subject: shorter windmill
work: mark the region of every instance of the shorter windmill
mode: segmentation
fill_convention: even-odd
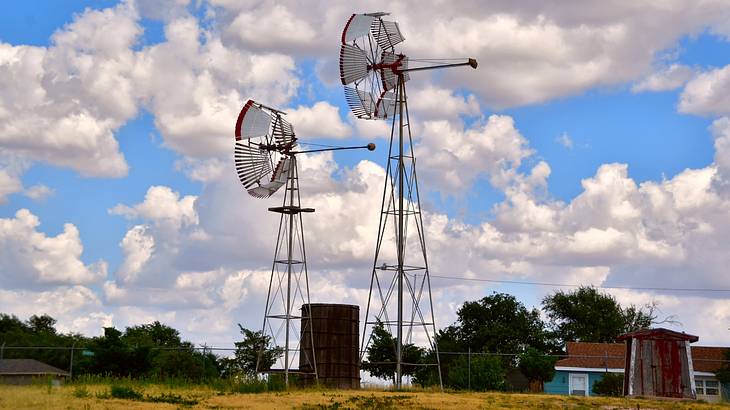
[[[262,336],[270,339],[274,350],[284,353],[272,366],[264,365],[262,358],[266,344],[261,345],[255,371],[263,373],[283,373],[287,387],[290,373],[302,373],[313,374],[318,379],[314,349],[315,343],[311,340],[312,349],[301,353],[304,357],[299,358],[301,333],[295,324],[308,323],[311,328],[312,318],[293,314],[293,306],[298,303],[310,304],[310,296],[303,226],[301,214],[314,212],[314,208],[302,208],[301,203],[297,158],[299,154],[339,150],[362,149],[375,150],[375,144],[371,143],[364,146],[336,147],[298,151],[298,142],[292,125],[283,118],[286,113],[248,99],[240,112],[235,127],[235,147],[234,156],[236,171],[241,182],[249,194],[257,198],[269,198],[282,188],[286,187],[282,206],[272,207],[268,210],[280,214],[278,233],[262,327]],[[300,368],[293,368],[292,363],[300,363]],[[314,333],[310,327],[308,334]]]

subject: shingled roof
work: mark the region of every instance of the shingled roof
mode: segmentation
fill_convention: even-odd
[[[560,360],[556,362],[555,366],[564,367],[596,368],[623,369],[625,364],[625,345],[617,343],[598,343],[576,342],[567,342],[567,349],[568,357]]]
[[[69,373],[65,371],[33,359],[4,359],[0,361],[0,376],[15,375],[50,375],[69,376]]]
[[[621,343],[600,343],[568,342],[567,347],[568,357],[557,361],[555,367],[563,367],[613,369],[619,369],[623,370],[625,365],[625,345]],[[725,354],[730,348],[722,347],[696,346],[691,346],[694,371],[710,372],[714,373],[720,368],[726,359]]]
[[[714,373],[720,368],[726,359],[725,354],[730,348],[722,347],[696,346],[691,346],[693,365],[695,371],[711,372]]]

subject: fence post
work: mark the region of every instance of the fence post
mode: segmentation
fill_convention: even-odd
[[[76,343],[75,341],[72,345],[71,350],[70,359],[69,374],[69,378],[72,379],[73,375],[73,362],[75,343]]]
[[[471,390],[471,347],[469,347],[468,350],[468,390]]]

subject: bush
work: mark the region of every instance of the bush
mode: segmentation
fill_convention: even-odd
[[[480,391],[491,390],[501,390],[505,388],[504,372],[500,358],[491,356],[481,355],[472,355],[471,360],[471,372],[469,369],[468,356],[462,355],[450,365],[448,371],[447,386],[457,389],[465,389],[469,388],[469,378],[471,381],[471,389]]]
[[[555,372],[555,364],[558,358],[547,355],[531,347],[528,347],[525,352],[519,355],[518,358],[519,362],[518,367],[521,372],[531,383],[538,382],[541,387],[545,381],[549,381],[553,379]]]
[[[604,373],[603,378],[600,380],[595,382],[592,389],[592,392],[597,395],[604,396],[611,396],[618,397],[623,396],[623,385],[624,377],[622,373]]]

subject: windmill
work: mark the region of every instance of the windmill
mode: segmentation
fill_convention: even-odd
[[[310,304],[310,297],[302,217],[302,213],[313,213],[314,209],[301,207],[297,155],[306,153],[365,148],[373,152],[375,145],[371,143],[365,146],[340,147],[306,150],[297,150],[298,142],[292,125],[283,118],[285,113],[249,99],[240,112],[235,127],[235,139],[234,162],[239,179],[250,195],[257,198],[269,198],[282,188],[286,187],[282,206],[268,208],[270,212],[280,213],[278,233],[262,327],[262,336],[270,338],[275,351],[284,353],[271,367],[261,362],[266,344],[261,344],[256,367],[257,373],[284,373],[285,385],[289,386],[289,375],[293,373],[306,373],[318,378],[314,350],[314,340],[309,344],[313,348],[302,352],[303,357],[298,357],[300,350],[300,330],[297,325],[303,323],[303,319],[311,326],[312,318],[294,314],[293,307],[297,303]],[[301,364],[299,368],[293,368],[293,363]],[[310,327],[308,335],[314,334]]]
[[[436,329],[427,256],[410,124],[405,83],[410,80],[410,72],[465,66],[477,67],[476,59],[414,59],[396,51],[394,47],[405,40],[396,21],[383,20],[388,13],[353,14],[346,23],[341,38],[340,61],[340,75],[348,105],[358,119],[392,120],[387,167],[381,207],[380,220],[365,318],[360,356],[361,363],[373,336],[367,330],[382,322],[392,333],[392,327],[396,327],[395,378],[396,389],[401,387],[403,367],[414,365],[403,361],[403,346],[414,341],[414,331],[422,330],[427,342],[435,353],[435,363],[424,364],[436,366],[442,387],[440,360],[435,335]],[[389,223],[394,225],[395,262],[385,248]],[[417,243],[407,243],[409,228],[415,229]],[[405,305],[406,297],[411,303]]]

